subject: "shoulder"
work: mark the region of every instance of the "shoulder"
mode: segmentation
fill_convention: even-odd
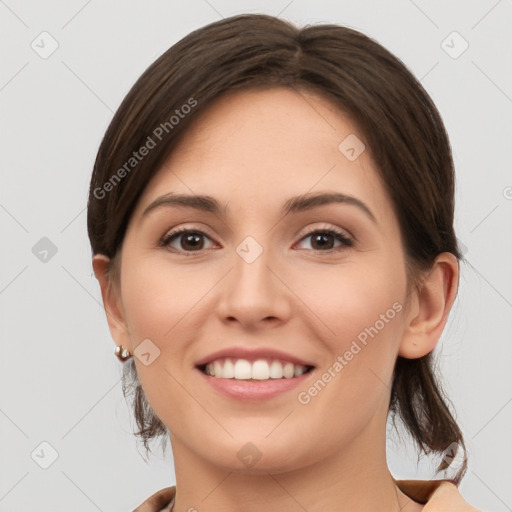
[[[402,492],[417,502],[424,504],[423,512],[483,512],[468,503],[461,494],[457,485],[450,480],[396,480],[396,483]]]
[[[170,512],[173,506],[176,489],[176,486],[171,487],[163,488],[152,495],[148,498],[136,508],[132,512]]]
[[[484,512],[469,504],[462,496],[457,486],[451,480],[396,480],[397,485],[401,491],[415,501],[424,504],[423,512]],[[171,487],[163,488],[152,495],[136,508],[132,512],[171,512],[176,491],[176,486]]]

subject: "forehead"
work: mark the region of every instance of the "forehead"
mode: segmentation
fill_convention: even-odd
[[[329,190],[351,194],[373,205],[373,210],[386,209],[389,204],[376,169],[368,151],[364,150],[356,159],[349,159],[339,146],[347,140],[363,143],[364,138],[355,125],[332,101],[317,93],[281,87],[271,89],[240,91],[223,95],[212,103],[189,127],[187,132],[164,164],[147,186],[138,205],[138,215],[155,198],[171,191],[186,194],[205,194],[216,197],[222,202],[258,205],[262,208],[273,204],[278,209],[290,196]]]

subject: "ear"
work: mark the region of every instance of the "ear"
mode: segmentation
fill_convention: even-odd
[[[95,275],[100,285],[103,302],[109,328],[116,345],[121,345],[133,353],[130,340],[129,331],[126,323],[119,290],[119,286],[112,282],[112,278],[108,271],[110,260],[108,257],[102,254],[95,254],[92,263]]]
[[[425,278],[419,291],[415,291],[411,298],[410,304],[408,308],[403,338],[397,355],[410,359],[419,358],[434,350],[441,336],[457,293],[459,281],[459,263],[456,257],[448,252],[443,252],[437,257],[431,270]]]

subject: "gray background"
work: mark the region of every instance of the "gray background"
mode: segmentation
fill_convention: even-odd
[[[459,293],[438,351],[444,381],[467,441],[471,465],[460,489],[467,500],[484,511],[512,511],[512,271],[512,175],[511,170],[512,98],[512,1],[464,1],[272,1],[195,0],[187,2],[99,1],[47,2],[0,0],[2,63],[0,79],[2,162],[0,209],[2,234],[0,276],[1,345],[0,372],[0,511],[128,511],[154,492],[175,482],[171,454],[158,452],[146,464],[131,433],[133,422],[120,388],[121,365],[115,358],[97,283],[92,273],[90,248],[86,234],[86,198],[93,161],[101,138],[113,114],[132,84],[153,60],[190,31],[218,19],[242,12],[266,12],[300,23],[331,22],[348,25],[370,35],[403,60],[424,85],[441,112],[451,138],[457,174],[456,230],[471,265],[463,265]],[[397,478],[430,478],[429,465],[423,459],[417,470],[412,446],[401,447],[392,438],[388,444],[390,468]],[[59,44],[54,53],[43,58],[40,53],[50,51],[53,39]]]

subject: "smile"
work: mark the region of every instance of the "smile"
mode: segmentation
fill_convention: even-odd
[[[261,381],[273,379],[289,379],[298,377],[312,370],[314,366],[306,366],[287,361],[275,359],[258,359],[254,361],[250,361],[242,358],[219,358],[214,361],[200,366],[199,369],[205,374],[215,378],[225,379],[248,380],[257,380]]]

